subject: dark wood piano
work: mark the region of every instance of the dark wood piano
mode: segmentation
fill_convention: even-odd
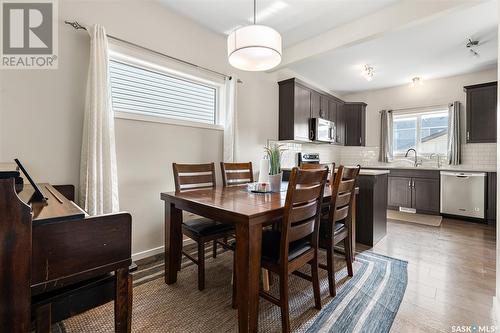
[[[30,199],[34,191],[33,187],[23,183],[18,172],[14,170],[0,171],[0,332],[30,332],[34,326],[37,332],[49,332],[52,323],[113,299],[115,303],[115,332],[131,332],[132,280],[128,270],[131,263],[131,216],[127,213],[121,213],[96,216],[89,216],[72,201],[67,198],[72,196],[70,186],[61,188],[65,195],[49,184],[38,184],[47,198],[46,202],[31,202]]]

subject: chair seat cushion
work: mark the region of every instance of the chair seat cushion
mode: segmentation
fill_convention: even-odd
[[[331,222],[327,219],[322,219],[320,225],[319,237],[320,239],[328,237],[327,233],[328,227]],[[339,221],[335,223],[334,235],[335,234],[337,234],[341,232],[346,229],[346,228],[345,224],[341,221]]]
[[[225,224],[206,218],[197,218],[183,222],[183,227],[187,229],[193,233],[200,236],[209,236],[219,234],[224,234],[229,232],[235,228],[231,225]]]
[[[280,253],[281,238],[281,234],[279,231],[271,230],[264,230],[262,236],[262,259],[266,261],[274,262],[278,262]],[[288,262],[298,257],[313,247],[308,239],[302,239],[289,243],[289,249]]]

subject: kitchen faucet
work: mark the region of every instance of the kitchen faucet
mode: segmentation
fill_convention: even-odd
[[[412,151],[414,152],[414,156],[415,158],[414,163],[414,167],[417,167],[422,163],[418,161],[418,155],[416,150],[412,148],[411,148],[409,149],[408,149],[405,155],[405,157],[408,157],[409,152]]]
[[[440,155],[436,153],[432,153],[429,158],[430,159],[432,159],[433,156],[436,156],[437,158],[437,167],[440,168],[441,168],[441,158],[440,160],[441,156]]]

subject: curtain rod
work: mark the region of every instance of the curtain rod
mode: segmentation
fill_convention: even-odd
[[[408,111],[414,110],[429,109],[435,108],[448,107],[449,104],[437,104],[435,105],[422,106],[412,107],[403,108],[393,109],[385,109],[389,112]],[[382,110],[378,112],[381,113],[382,111]]]
[[[107,37],[123,43],[131,45],[135,47],[143,49],[156,54],[178,62],[199,69],[227,78],[231,79],[231,76],[211,69],[201,66],[195,64],[175,57],[166,54],[140,45],[120,38],[112,35],[106,34]],[[76,30],[87,30],[87,28],[76,21],[71,21],[65,20],[64,23],[70,25]],[[243,83],[239,78],[237,83]]]

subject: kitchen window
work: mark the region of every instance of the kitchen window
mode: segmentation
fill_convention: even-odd
[[[448,109],[412,113],[398,114],[394,114],[393,119],[393,152],[395,156],[404,155],[409,148],[416,149],[419,155],[429,155],[433,153],[443,155],[447,154],[448,134]]]
[[[169,72],[167,68],[163,68],[145,63],[135,59],[123,57],[111,52],[109,64],[111,93],[113,109],[117,117],[130,119],[151,121],[190,126],[222,129],[219,112],[222,89],[220,84],[200,78],[199,80],[191,75],[184,76],[176,72]]]

